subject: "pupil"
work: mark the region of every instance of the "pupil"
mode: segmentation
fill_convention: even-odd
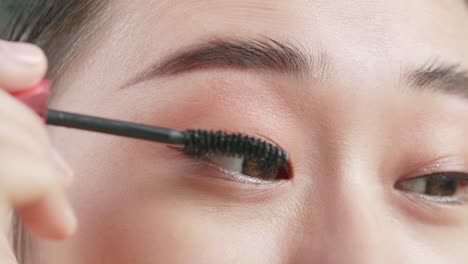
[[[430,195],[445,196],[451,196],[455,195],[458,187],[458,180],[453,178],[454,177],[440,176],[436,176],[432,177],[428,180],[426,190],[426,194]]]

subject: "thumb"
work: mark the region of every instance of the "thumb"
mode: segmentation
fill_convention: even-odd
[[[19,91],[31,87],[39,82],[45,75],[47,68],[47,60],[45,55],[41,49],[31,44],[23,43],[16,43],[0,40],[0,87],[10,92]]]
[[[17,260],[14,253],[9,241],[7,237],[2,233],[0,237],[0,263],[5,264],[18,264]]]

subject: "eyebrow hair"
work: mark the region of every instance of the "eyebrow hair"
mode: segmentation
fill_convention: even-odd
[[[203,43],[185,49],[172,55],[169,55],[134,77],[126,86],[130,86],[147,80],[162,76],[167,76],[190,72],[196,70],[219,68],[249,70],[264,72],[273,72],[282,74],[299,75],[312,74],[316,78],[325,79],[329,70],[330,62],[325,53],[321,53],[314,56],[293,45],[279,42],[270,38],[265,38],[265,40],[216,40]]]
[[[297,76],[310,75],[322,81],[327,79],[330,72],[331,61],[324,51],[317,54],[311,54],[296,46],[284,43],[268,38],[261,40],[248,40],[226,39],[215,40],[198,44],[174,53],[163,58],[146,69],[136,75],[122,87],[128,87],[144,81],[160,77],[169,76],[200,70],[217,68],[249,70],[264,72],[273,72],[281,74],[288,74]],[[456,64],[441,63],[436,60],[405,72],[404,81],[410,85],[412,90],[439,92],[463,97],[468,99],[468,72],[461,69],[460,65]]]
[[[459,96],[468,99],[468,72],[462,69],[461,65],[457,64],[449,64],[433,62],[410,71],[406,75],[406,79],[408,83],[418,90],[425,91],[439,92]]]

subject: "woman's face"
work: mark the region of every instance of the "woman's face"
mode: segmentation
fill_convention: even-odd
[[[468,189],[463,175],[443,172],[468,172],[468,77],[461,73],[468,65],[468,7],[463,0],[362,1],[250,0],[199,1],[113,0],[102,16],[102,24],[87,46],[57,85],[59,92],[51,104],[58,109],[179,129],[194,128],[236,131],[270,140],[284,148],[290,155],[294,170],[292,180],[258,184],[233,177],[214,166],[181,154],[162,144],[58,128],[51,130],[53,141],[75,169],[76,181],[70,192],[81,224],[75,237],[64,243],[35,241],[34,253],[46,263],[269,263],[464,263],[468,257]]]

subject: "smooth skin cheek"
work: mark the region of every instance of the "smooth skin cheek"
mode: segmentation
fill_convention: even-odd
[[[60,92],[51,103],[54,108],[181,129],[200,128],[233,130],[267,138],[285,148],[291,154],[296,176],[290,181],[266,188],[230,180],[214,170],[159,144],[62,129],[51,129],[52,140],[69,161],[76,174],[72,194],[80,225],[78,234],[66,243],[51,243],[34,240],[34,254],[45,263],[175,263],[433,263],[465,263],[468,253],[463,248],[468,242],[468,206],[443,206],[407,196],[394,188],[396,180],[438,158],[450,157],[447,168],[468,171],[468,155],[462,143],[468,127],[462,120],[468,111],[468,104],[463,100],[431,93],[423,94],[409,92],[400,80],[402,70],[439,58],[468,66],[468,37],[460,30],[468,27],[468,12],[461,1],[314,1],[153,1],[149,0],[125,1],[115,0],[108,12],[115,15],[105,24],[99,40],[94,40],[56,85]],[[158,78],[123,88],[130,77],[173,51],[209,40],[222,37],[253,39],[269,37],[298,45],[312,54],[322,53],[329,64],[322,75],[293,76],[235,69],[211,69]]]

